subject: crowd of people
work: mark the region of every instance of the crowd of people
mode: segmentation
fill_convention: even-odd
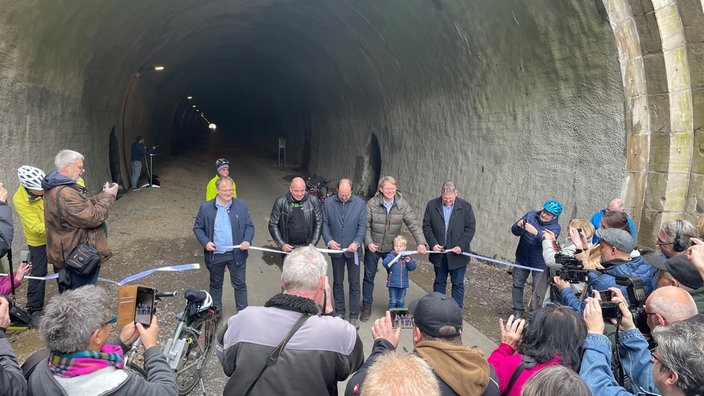
[[[237,198],[228,160],[220,158],[192,229],[203,250],[216,315],[221,315],[224,274],[229,271],[237,313],[225,320],[217,337],[216,353],[227,378],[224,395],[338,394],[338,383],[349,378],[344,394],[439,395],[536,395],[540,394],[613,395],[631,394],[704,395],[704,268],[703,224],[697,227],[683,219],[663,222],[657,236],[660,252],[649,259],[636,247],[635,226],[623,209],[623,201],[615,199],[590,219],[571,219],[563,239],[559,222],[564,207],[556,200],[547,200],[541,209],[529,211],[510,227],[518,242],[513,277],[513,315],[498,320],[502,343],[487,357],[478,348],[462,345],[465,272],[477,223],[470,203],[458,197],[459,192],[452,180],[441,184],[440,196],[427,203],[421,222],[399,192],[394,177],[380,178],[377,194],[366,202],[355,194],[351,179],[340,179],[336,194],[322,202],[308,192],[303,178],[293,178],[287,193],[275,200],[268,223],[269,234],[282,253],[281,291],[260,306],[250,306],[247,299],[246,262],[256,230],[246,204]],[[26,360],[32,363],[21,371],[5,334],[12,300],[0,296],[0,394],[178,394],[174,375],[157,343],[159,325],[155,317],[147,328],[139,323],[124,326],[117,337],[109,337],[114,321],[105,289],[95,286],[100,268],[111,256],[104,226],[117,195],[117,185],[107,182],[99,194],[88,196],[82,182],[84,156],[72,150],[61,150],[55,158],[56,169],[45,175],[40,169],[24,165],[17,171],[21,184],[14,199],[32,258],[10,281],[17,287],[25,274],[45,276],[50,262],[59,275],[59,293],[44,306],[44,281],[29,282],[27,309],[47,348]],[[409,272],[417,266],[413,255],[427,255],[435,270],[434,291],[408,304],[414,351],[397,352],[402,326],[395,326],[391,313],[405,307]],[[379,259],[383,262],[389,294],[386,314],[372,323],[373,345],[366,361],[358,328],[372,316],[373,292]],[[122,356],[140,335],[143,343],[146,379],[124,368]],[[0,182],[0,248],[12,245],[12,227],[6,191]],[[85,274],[72,261],[76,249],[85,243],[95,251],[96,267]],[[327,260],[316,246],[322,237],[332,262],[332,284],[327,273]],[[401,231],[404,224],[415,241],[412,251]],[[534,290],[526,303],[524,287],[531,276]]]

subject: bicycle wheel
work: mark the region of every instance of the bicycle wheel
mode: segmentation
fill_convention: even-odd
[[[126,368],[131,371],[140,376],[146,380],[147,378],[147,374],[143,367],[140,366],[134,363],[130,363]]]
[[[202,371],[206,364],[215,331],[215,323],[212,318],[202,319],[195,320],[192,325],[184,329],[180,339],[185,341],[186,348],[179,362],[175,373],[176,379],[179,389],[179,396],[187,395],[198,383],[202,375]]]

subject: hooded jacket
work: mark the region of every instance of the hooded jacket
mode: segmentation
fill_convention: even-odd
[[[516,260],[518,264],[529,267],[540,269],[544,269],[545,265],[542,249],[542,234],[545,229],[552,231],[556,238],[560,235],[561,228],[558,222],[559,217],[555,217],[551,220],[547,222],[543,222],[540,218],[540,211],[529,211],[520,219],[525,219],[528,223],[534,226],[538,231],[537,235],[533,235],[524,229],[518,226],[518,221],[513,224],[511,230],[514,235],[520,237],[518,245],[516,249]]]
[[[55,169],[42,180],[42,186],[45,191],[44,198],[45,225],[47,233],[47,254],[48,262],[60,268],[64,266],[66,256],[79,244],[86,243],[97,249],[101,256],[100,264],[105,263],[113,254],[108,248],[107,237],[103,226],[115,201],[115,196],[102,192],[90,197],[86,197],[86,189],[73,180],[60,174]],[[59,220],[58,211],[59,206],[61,211],[61,220]],[[57,192],[61,189],[60,197],[57,201]]]
[[[24,186],[20,185],[13,197],[13,201],[14,207],[20,218],[25,237],[28,245],[36,247],[46,245],[46,235],[44,217],[44,203],[43,196],[35,196],[30,194]]]
[[[393,239],[401,233],[402,224],[406,224],[416,242],[417,245],[427,245],[422,228],[415,216],[409,204],[397,193],[394,197],[394,201],[388,214],[383,202],[383,195],[378,193],[368,201],[366,205],[368,226],[364,240],[365,247],[372,243],[378,245],[379,252],[388,252],[393,250]]]

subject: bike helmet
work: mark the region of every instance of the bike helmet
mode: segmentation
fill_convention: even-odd
[[[42,179],[45,177],[45,173],[41,169],[30,166],[24,165],[19,168],[17,172],[20,183],[25,187],[29,189],[36,190],[43,190],[41,183]]]
[[[229,161],[226,159],[224,158],[220,158],[216,160],[216,171],[218,172],[223,169],[225,168],[229,168]]]
[[[555,216],[559,216],[562,212],[563,208],[562,206],[558,201],[554,200],[549,200],[544,204],[543,209],[544,209]]]

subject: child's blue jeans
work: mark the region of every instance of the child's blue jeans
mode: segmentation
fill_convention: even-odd
[[[403,288],[389,287],[389,302],[388,309],[397,308],[404,308],[404,302],[407,288]]]

